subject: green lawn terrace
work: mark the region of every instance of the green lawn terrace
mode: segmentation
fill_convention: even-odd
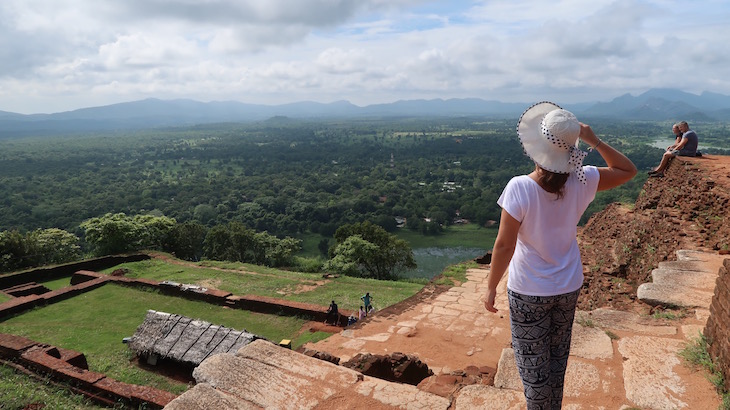
[[[190,266],[181,265],[182,261],[143,258],[119,264],[114,260],[103,271],[108,274],[79,270],[72,277],[55,277],[70,270],[68,266],[58,268],[55,276],[44,269],[37,274],[45,293],[13,298],[4,294],[4,303],[0,303],[0,333],[21,336],[40,343],[84,353],[90,371],[130,384],[150,387],[177,394],[187,390],[189,374],[171,376],[162,369],[149,365],[144,356],[142,360],[122,341],[135,334],[151,310],[170,313],[232,329],[241,330],[272,341],[291,340],[291,345],[295,348],[307,342],[325,339],[330,333],[309,329],[306,324],[323,320],[328,302],[339,295],[349,294],[349,300],[340,302],[342,312],[347,314],[346,306],[358,306],[361,289],[368,289],[380,298],[381,307],[414,295],[423,285],[404,282],[376,281],[345,277],[324,279],[321,275],[311,275],[247,266],[245,270],[256,269],[260,272],[241,273],[242,264],[221,264],[214,267]],[[243,293],[237,296],[230,291],[208,287],[212,284]],[[23,281],[33,279],[32,273],[22,272]],[[12,282],[6,275],[0,278],[0,283]],[[73,263],[73,270],[87,265]],[[307,300],[317,300],[320,304],[308,303]]]

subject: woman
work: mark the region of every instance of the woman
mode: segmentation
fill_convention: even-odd
[[[488,312],[498,312],[494,306],[497,286],[509,266],[509,273],[507,284],[513,347],[518,368],[523,384],[528,409],[561,409],[564,377],[569,354],[572,325],[579,291],[583,281],[583,270],[576,238],[577,224],[596,192],[613,188],[628,181],[636,175],[636,167],[629,159],[598,138],[589,126],[578,122],[573,114],[550,102],[541,102],[525,110],[518,123],[518,135],[525,152],[536,164],[534,171],[529,174],[515,177],[508,183],[498,201],[502,210],[499,230],[494,246],[484,304]],[[582,162],[587,153],[577,149],[579,139],[598,152],[606,162],[606,167],[583,166]]]

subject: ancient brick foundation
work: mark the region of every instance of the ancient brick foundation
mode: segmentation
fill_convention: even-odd
[[[74,392],[83,394],[101,404],[108,406],[115,406],[121,404],[134,408],[161,409],[177,396],[174,394],[153,388],[125,383],[107,377],[103,374],[88,370],[85,356],[81,353],[70,350],[42,344],[23,337],[0,333],[0,361],[4,361],[10,365],[29,374],[43,375],[47,376],[56,383],[63,383],[69,386]]]
[[[705,327],[704,334],[709,343],[709,352],[715,363],[720,369],[724,376],[725,388],[730,390],[730,327],[727,326],[730,322],[730,273],[730,259],[724,259],[724,265],[720,269],[710,310],[711,314]]]
[[[0,360],[31,375],[48,375],[55,382],[64,384],[77,393],[85,395],[102,404],[111,406],[122,403],[133,408],[162,408],[176,397],[174,394],[152,388],[124,383],[108,378],[103,374],[89,371],[84,354],[57,347],[44,345],[22,337],[0,333]],[[110,283],[134,287],[154,288],[166,295],[201,301],[226,307],[265,313],[304,316],[321,322],[327,317],[326,308],[318,305],[250,295],[240,296],[216,289],[205,289],[168,282],[162,282],[141,278],[133,279],[122,276],[105,275],[94,271],[81,269],[73,272],[69,286],[53,291],[44,291],[17,297],[0,304],[0,319],[38,307],[68,299]],[[62,267],[32,271],[0,277],[0,284],[10,287],[23,287],[22,283],[36,281],[34,273],[45,279],[69,276],[71,269],[91,266],[106,268],[128,261],[127,257],[110,257],[88,263],[66,265]],[[345,326],[349,311],[341,311],[340,325]],[[142,260],[138,254],[133,259]],[[142,259],[148,259],[148,255],[142,255]]]
[[[130,255],[118,255],[101,257],[77,262],[54,266],[34,269],[0,276],[0,289],[4,289],[33,282],[42,282],[71,276],[76,272],[80,270],[100,271],[127,262],[133,262],[150,259],[150,256],[145,254],[134,254]]]

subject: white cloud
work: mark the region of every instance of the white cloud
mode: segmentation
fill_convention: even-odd
[[[721,0],[706,0],[689,3],[676,0],[558,0],[551,2],[528,0],[449,1],[441,0],[131,0],[114,2],[94,0],[3,0],[0,4],[0,110],[23,112],[50,112],[148,97],[211,100],[233,99],[246,102],[283,103],[302,100],[331,101],[345,99],[360,105],[414,98],[474,97],[525,102],[548,97],[567,102],[608,99],[627,92],[637,93],[652,87],[676,87],[691,92],[711,91],[730,94],[730,82],[725,74],[730,54],[728,21],[730,6]]]
[[[337,48],[328,48],[320,53],[316,60],[317,65],[323,69],[325,73],[334,74],[353,74],[367,71],[370,66],[374,64],[362,50],[355,49],[345,50]]]

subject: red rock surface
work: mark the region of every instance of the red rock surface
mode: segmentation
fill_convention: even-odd
[[[592,217],[579,233],[579,240],[586,277],[579,301],[579,309],[588,310],[605,307],[644,313],[651,308],[636,300],[636,288],[642,283],[651,281],[650,276],[652,270],[662,261],[675,259],[675,251],[679,249],[702,249],[718,251],[730,247],[730,223],[726,218],[730,193],[730,157],[705,156],[697,158],[677,157],[667,170],[664,178],[649,178],[634,206],[613,204]]]

